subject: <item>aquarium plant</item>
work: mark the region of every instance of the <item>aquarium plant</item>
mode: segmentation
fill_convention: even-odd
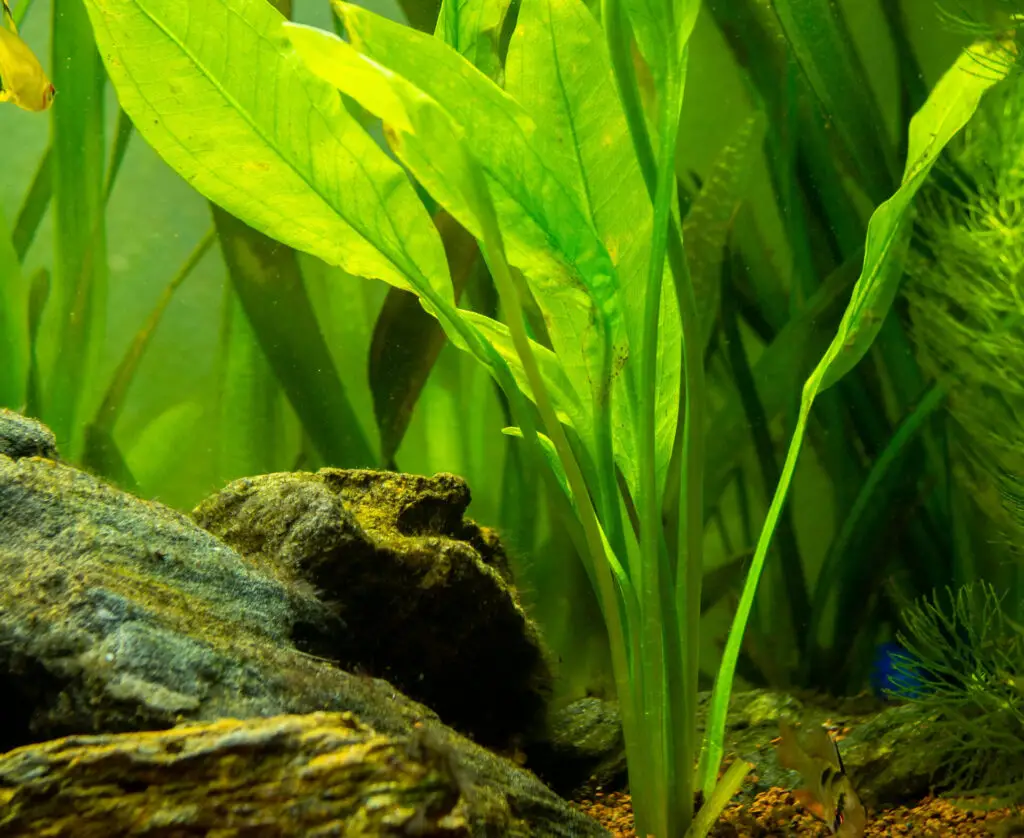
[[[983,518],[990,551],[998,546],[1002,566],[1016,569],[1002,580],[1020,592],[1020,551],[1024,541],[1024,522],[1019,513],[1024,476],[1024,194],[1024,79],[1017,75],[992,95],[948,152],[941,173],[921,192],[916,230],[917,244],[908,260],[904,295],[908,299],[912,334],[922,366],[946,393],[946,408],[953,421],[951,434],[955,473]],[[966,579],[977,571],[963,568]]]
[[[928,720],[928,734],[945,756],[938,770],[941,781],[952,789],[947,793],[982,806],[1020,804],[1024,799],[1024,699],[1024,627],[1005,614],[1004,598],[989,583],[979,582],[921,600],[903,612],[906,631],[899,638],[908,653],[898,657],[897,668],[903,682],[913,687],[893,690],[893,694],[913,702]]]
[[[737,760],[720,781],[726,710],[746,624],[816,400],[863,359],[883,324],[902,275],[912,201],[943,148],[970,118],[984,93],[1009,73],[1014,41],[1003,31],[985,34],[944,74],[909,123],[904,172],[894,192],[879,163],[870,108],[847,107],[837,77],[812,44],[829,43],[832,55],[849,56],[830,3],[778,0],[774,11],[818,97],[835,117],[873,209],[847,310],[824,355],[804,384],[791,441],[750,566],[718,671],[703,742],[697,736],[697,682],[704,518],[705,349],[716,308],[726,222],[711,243],[688,224],[701,198],[723,189],[727,208],[742,194],[742,177],[711,178],[692,196],[678,190],[680,113],[686,90],[690,38],[701,5],[693,0],[521,0],[506,53],[507,0],[445,1],[433,36],[393,23],[349,3],[334,3],[345,38],[294,24],[266,0],[87,0],[61,20],[59,45],[78,72],[54,71],[58,93],[72,101],[101,100],[103,79],[92,45],[92,35],[127,119],[164,160],[218,207],[214,220],[230,267],[253,269],[245,310],[279,342],[306,339],[323,358],[312,312],[300,302],[286,308],[290,319],[277,319],[265,293],[270,276],[297,293],[295,257],[276,243],[414,294],[454,344],[479,362],[502,388],[527,465],[546,476],[600,603],[622,715],[638,834],[655,836],[704,835],[748,770]],[[109,191],[97,162],[98,126],[56,107],[57,195],[77,176],[81,202],[60,201],[62,310],[76,311],[66,330],[68,346],[83,346],[89,308],[102,311],[102,206]],[[441,233],[427,206],[436,205],[476,241],[498,293],[499,309],[490,317],[459,301]],[[302,418],[313,445],[337,462],[339,437],[353,428],[308,411]],[[281,385],[299,392],[333,381],[278,358]],[[757,117],[744,127],[732,148],[740,161],[761,141]],[[3,306],[15,323],[32,325],[32,296],[27,293]],[[67,385],[89,359],[77,356],[59,372]],[[365,129],[379,119],[390,154]],[[246,229],[263,238],[236,248]],[[865,92],[847,91],[851,105],[863,105]],[[56,411],[70,433],[73,410]],[[24,356],[30,335],[20,333],[15,341]],[[694,789],[705,801],[694,818]],[[70,385],[53,390],[71,399]]]

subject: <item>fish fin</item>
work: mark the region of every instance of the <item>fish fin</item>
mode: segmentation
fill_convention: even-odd
[[[807,811],[815,817],[823,821],[827,820],[825,810],[821,801],[810,791],[806,789],[799,789],[793,792],[794,797],[799,804]]]
[[[811,756],[823,760],[835,768],[841,773],[843,772],[843,765],[837,742],[824,727],[816,727],[805,736],[805,751]]]
[[[779,724],[780,732],[780,740],[775,746],[779,763],[785,768],[804,774],[808,764],[807,756],[799,741],[795,729],[787,722],[781,720]]]

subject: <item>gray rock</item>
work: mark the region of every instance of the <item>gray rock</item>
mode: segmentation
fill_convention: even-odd
[[[295,632],[328,637],[339,626],[332,610],[317,600],[310,586],[252,556],[240,554],[188,518],[157,503],[143,502],[63,463],[37,458],[0,456],[0,714],[0,751],[68,734],[102,734],[166,728],[179,723],[346,710],[378,732],[395,737],[428,737],[448,754],[454,771],[474,777],[474,785],[504,800],[513,816],[529,824],[533,835],[604,835],[596,824],[574,810],[528,772],[451,731],[426,707],[408,698],[385,681],[344,671],[293,646]]]
[[[58,460],[56,439],[50,429],[37,420],[27,417],[4,408],[0,408],[0,454],[16,459],[35,456]]]

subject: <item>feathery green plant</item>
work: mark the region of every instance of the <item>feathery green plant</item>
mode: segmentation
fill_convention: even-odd
[[[945,599],[937,593],[905,609],[902,615],[907,630],[897,637],[909,654],[898,656],[895,666],[905,687],[892,694],[915,703],[929,720],[929,735],[945,755],[936,778],[949,787],[948,797],[993,798],[1001,805],[1024,803],[1024,627],[1005,615],[1001,597],[989,583],[979,582],[954,591],[947,589]]]
[[[1024,481],[1024,77],[1017,75],[989,99],[950,152],[943,174],[924,190],[920,199],[917,231],[919,244],[908,261],[905,295],[909,301],[913,335],[923,367],[948,390],[948,412],[954,421],[958,470],[982,512],[1004,536],[1006,546],[1015,552],[1024,541],[1024,522],[1015,511]]]

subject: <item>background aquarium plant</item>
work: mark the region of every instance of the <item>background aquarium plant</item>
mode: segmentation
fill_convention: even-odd
[[[21,0],[4,30],[42,59],[33,83],[58,92],[33,112],[9,103],[0,111],[0,402],[43,418],[56,432],[65,456],[133,491],[186,509],[229,478],[324,465],[460,472],[474,489],[473,516],[499,527],[518,555],[518,579],[561,662],[562,694],[614,693],[622,707],[633,799],[641,835],[703,834],[747,768],[738,761],[719,784],[726,705],[734,683],[852,693],[867,685],[876,648],[906,626],[902,608],[934,590],[989,579],[1018,604],[1021,483],[1021,279],[1017,264],[1020,4],[1008,2],[762,0],[450,0],[402,5],[232,0]],[[696,735],[697,688],[714,688],[704,739]],[[693,819],[692,790],[706,801]]]

